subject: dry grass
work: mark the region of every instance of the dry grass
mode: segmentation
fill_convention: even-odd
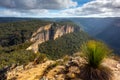
[[[101,66],[97,68],[94,68],[88,65],[86,65],[81,69],[80,78],[82,78],[84,80],[112,80],[112,75],[114,74],[112,74],[110,69],[107,67]]]

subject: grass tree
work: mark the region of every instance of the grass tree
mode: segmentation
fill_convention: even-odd
[[[107,67],[106,67],[101,64],[105,57],[107,57],[108,54],[111,53],[111,50],[103,43],[99,41],[91,40],[87,42],[81,46],[81,49],[84,55],[85,55],[85,60],[86,58],[87,63],[83,68],[80,75],[83,80],[111,80],[112,78],[112,74],[111,70]]]

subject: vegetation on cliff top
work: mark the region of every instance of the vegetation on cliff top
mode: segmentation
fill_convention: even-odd
[[[86,61],[88,62],[87,65],[84,66],[81,72],[81,76],[83,79],[84,80],[111,80],[112,78],[112,74],[111,70],[107,67],[106,67],[101,64],[105,57],[107,57],[107,55],[111,53],[111,51],[104,43],[97,41],[91,40],[87,42],[81,46],[81,49],[83,53],[85,56]]]
[[[54,59],[62,58],[64,55],[71,55],[76,52],[78,52],[81,45],[82,44],[91,38],[84,32],[82,31],[78,32],[75,32],[64,35],[61,37],[55,40],[50,40],[39,45],[39,52],[42,53],[46,54],[49,58]]]
[[[52,21],[43,20],[39,20],[35,19],[37,20],[22,21],[12,22],[4,23],[0,23],[0,45],[5,46],[11,46],[23,43],[27,40],[29,40],[33,32],[34,32],[40,27],[44,26],[48,24],[55,23]],[[55,22],[56,24],[65,25],[78,26],[76,25],[72,22],[71,22],[66,21],[62,23],[60,22]]]
[[[32,51],[27,51],[26,48],[32,43],[24,43],[22,44],[21,44],[9,47],[0,47],[0,69],[1,69],[6,66],[11,66],[12,64],[16,64],[21,65],[22,64],[26,64],[34,60],[36,56],[35,53],[34,55]]]
[[[32,21],[22,21],[14,22],[4,23],[0,23],[0,45],[5,46],[11,46],[23,43],[31,37],[32,33],[38,29],[40,27],[50,23],[50,21],[35,20],[30,20]]]
[[[54,23],[50,21],[38,20],[31,20],[29,21],[24,21],[12,22],[4,23],[0,23],[0,68],[4,67],[4,66],[8,65],[8,66],[14,63],[25,64],[33,60],[34,60],[34,59],[36,55],[32,54],[34,53],[30,51],[26,51],[26,47],[27,48],[32,44],[27,40],[29,40],[33,32],[37,30],[39,27],[44,26],[47,24]],[[59,58],[59,56],[60,55],[63,55],[65,53],[65,54],[70,52],[70,48],[68,51],[67,48],[70,46],[67,46],[66,51],[63,51],[66,49],[63,49],[62,51],[62,45],[66,45],[67,44],[59,44],[61,47],[59,48],[57,47],[60,52],[59,52],[55,54],[53,53],[57,51],[55,50],[54,49],[55,44],[51,49],[53,51],[52,55],[48,55],[51,57],[49,58]],[[71,41],[73,42],[74,44],[76,40],[80,41],[77,39],[78,35],[77,34],[77,37],[75,33],[72,34],[68,34],[69,37],[66,37],[65,39],[65,36],[59,40],[53,41],[49,41],[46,43],[50,43],[50,44],[55,42],[59,43],[60,40],[61,40],[66,41],[63,43],[66,43],[69,38],[70,40],[68,43],[70,44],[70,41]],[[72,25],[75,24],[71,22],[67,22],[61,23],[61,22],[57,22],[57,24],[66,25],[64,24],[68,25]],[[76,50],[74,52],[74,48],[75,50],[76,48],[75,43],[74,45],[72,51],[71,49],[72,53],[75,52]],[[75,38],[75,40],[72,40],[71,39],[70,37],[73,37],[73,39]],[[56,54],[59,54],[57,57],[56,56]],[[52,51],[49,51],[46,53],[50,52]],[[87,38],[86,36],[85,38]],[[63,47],[65,48],[65,46]]]

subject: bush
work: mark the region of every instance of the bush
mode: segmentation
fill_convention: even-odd
[[[16,51],[9,53],[1,53],[0,56],[0,69],[1,69],[6,66],[9,66],[13,64],[19,64],[19,65],[23,64],[27,64],[35,59],[36,55],[31,51],[27,51],[23,49],[21,50]]]
[[[111,51],[104,43],[97,41],[91,40],[86,43],[82,45],[81,49],[82,51],[85,55],[87,61],[90,66],[95,68],[99,67],[99,66],[104,58],[107,57],[108,54],[112,52]]]
[[[34,64],[38,64],[43,62],[47,60],[47,58],[46,54],[38,53],[37,52],[36,57],[34,61]]]
[[[101,65],[102,62],[105,57],[107,57],[108,54],[111,53],[111,50],[103,43],[99,41],[89,40],[91,41],[89,41],[81,46],[82,53],[85,55],[85,58],[88,63],[88,64],[84,66],[81,72],[81,76],[83,79],[84,80],[111,80],[111,78],[112,74],[110,69]]]

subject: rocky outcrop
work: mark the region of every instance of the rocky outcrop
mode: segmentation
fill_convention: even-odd
[[[54,61],[50,60],[48,60],[40,64],[34,65],[30,63],[27,65],[23,66],[23,65],[15,67],[14,69],[8,70],[6,75],[7,79],[5,80],[70,80],[70,78],[74,78],[72,79],[75,80],[75,78],[76,80],[75,75],[80,73],[80,68],[78,67],[80,67],[79,63],[80,65],[82,61],[83,64],[83,60],[82,60],[83,58],[78,57],[76,58],[70,58],[70,60],[68,60],[68,62],[63,65],[62,63],[62,65],[57,63],[58,60]],[[64,60],[60,60],[62,61],[63,64],[64,62]],[[73,75],[74,75],[74,76],[70,76]]]
[[[53,38],[54,40],[58,38],[59,37],[60,37],[65,34],[67,34],[73,32],[74,32],[74,27],[70,26],[66,25],[68,26],[64,26],[58,27],[58,28],[55,33]]]
[[[64,35],[72,32],[78,31],[81,29],[78,27],[65,24],[67,25],[59,25],[55,23],[51,23],[53,24],[49,24],[45,26],[41,27],[35,32],[33,33],[31,38],[30,41],[30,42],[34,42],[33,43],[29,48],[28,46],[27,50],[33,50],[36,54],[38,50],[38,45],[46,41],[50,40],[54,40]]]
[[[8,70],[6,76],[7,80],[82,80],[80,76],[80,74],[82,70],[82,68],[86,63],[85,59],[82,57],[77,56],[75,57],[69,57],[68,61],[65,63],[64,60],[64,59],[54,61],[48,60],[40,64],[34,65],[32,65],[32,68],[29,64],[23,67],[24,66],[18,66],[15,68],[9,71]],[[106,66],[111,69],[113,74],[113,79],[111,80],[120,80],[120,62],[117,60],[115,60],[111,58],[106,58],[102,64],[102,65]],[[58,64],[58,61],[60,61],[62,62]],[[64,62],[65,64],[63,64]]]
[[[7,73],[6,76],[7,74],[7,79],[5,80],[40,80],[40,78],[42,78],[44,74],[44,73],[47,69],[49,67],[53,65],[54,63],[55,65],[55,62],[50,60],[48,61],[47,61],[41,64],[36,65],[32,65],[32,67],[31,68],[26,68],[26,66],[24,68],[23,65],[19,66],[18,66],[12,70],[7,72]],[[27,66],[28,67],[28,64]]]
[[[113,76],[113,80],[120,80],[120,61],[118,60],[113,59],[109,58],[107,58],[106,60],[105,58],[103,65],[106,66],[112,70]]]

